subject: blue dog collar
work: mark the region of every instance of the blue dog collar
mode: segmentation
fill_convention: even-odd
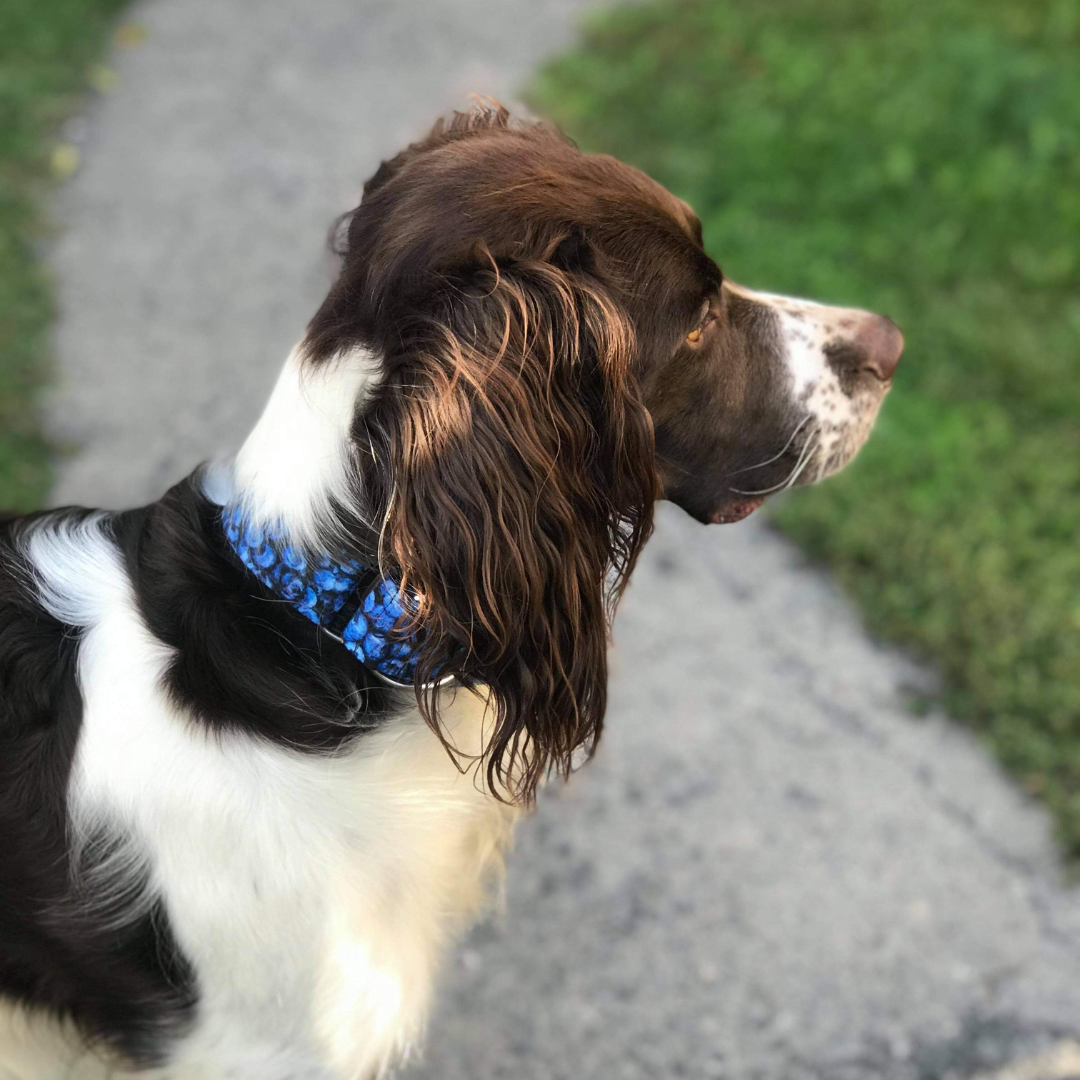
[[[265,529],[246,521],[241,507],[223,510],[223,527],[228,542],[245,567],[268,589],[290,603],[294,609],[347,648],[362,664],[391,685],[411,689],[415,685],[417,642],[415,638],[403,638],[395,631],[409,615],[413,601],[400,586],[382,577],[376,569],[368,568],[353,559],[335,560],[329,554],[309,555]]]

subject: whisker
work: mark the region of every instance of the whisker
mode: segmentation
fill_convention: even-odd
[[[815,429],[809,436],[800,453],[796,463],[791,472],[784,480],[766,489],[752,490],[729,488],[734,493],[750,496],[765,495],[787,488],[796,480],[811,458],[819,433],[819,429]]]
[[[772,457],[756,464],[737,470],[730,474],[733,476],[748,471],[763,467],[777,460],[784,455],[792,444],[799,433],[803,428],[811,419],[811,414],[808,413],[801,423],[794,430],[782,449]]]
[[[790,488],[793,486],[812,459],[813,454],[807,454],[802,463],[793,474],[788,482],[784,488]],[[815,441],[816,440],[808,440],[808,446]]]

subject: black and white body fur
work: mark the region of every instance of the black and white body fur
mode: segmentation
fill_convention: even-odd
[[[596,742],[604,707],[604,658],[612,582],[625,580],[648,529],[653,499],[667,496],[703,521],[737,521],[773,490],[818,479],[847,463],[866,438],[902,350],[899,332],[882,317],[750,292],[727,281],[701,247],[700,226],[689,208],[640,173],[608,158],[584,156],[546,126],[516,125],[495,108],[458,117],[380,168],[342,231],[343,274],[285,366],[265,412],[233,463],[195,473],[151,506],[118,514],[62,509],[0,524],[0,1077],[39,1080],[132,1077],[177,1080],[375,1080],[420,1045],[440,959],[456,932],[481,910],[515,823],[541,779]],[[306,550],[351,550],[416,591],[429,661],[457,681],[419,694],[391,688],[243,569],[221,536],[222,506],[238,505]]]

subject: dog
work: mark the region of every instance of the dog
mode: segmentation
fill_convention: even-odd
[[[693,210],[642,173],[609,157],[584,154],[550,125],[517,121],[488,103],[438,123],[429,136],[381,165],[334,234],[342,270],[285,366],[261,418],[233,462],[205,466],[150,506],[117,514],[67,508],[4,521],[0,545],[0,1075],[29,1080],[105,1077],[223,1080],[369,1080],[386,1075],[419,1047],[441,955],[489,898],[514,826],[547,778],[565,776],[595,749],[605,713],[607,635],[616,603],[649,534],[655,500],[669,499],[706,524],[742,520],[773,491],[818,480],[847,464],[867,438],[904,346],[897,326],[882,316],[754,292],[726,279],[705,250]]]

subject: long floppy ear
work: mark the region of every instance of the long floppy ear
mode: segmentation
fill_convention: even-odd
[[[386,379],[356,425],[360,460],[371,464],[362,484],[382,515],[381,559],[420,597],[417,622],[426,637],[417,678],[425,682],[435,671],[490,690],[496,721],[487,749],[487,778],[491,790],[528,803],[547,772],[569,773],[576,750],[591,751],[600,732],[606,703],[606,652],[610,615],[650,528],[657,489],[651,421],[639,398],[631,367],[634,344],[631,324],[591,273],[589,247],[579,235],[556,237],[542,257],[529,261],[494,259],[481,247],[468,264],[443,275],[439,298],[424,316],[398,328],[400,347],[385,358]],[[439,732],[438,694],[420,693],[420,707],[428,722]]]

